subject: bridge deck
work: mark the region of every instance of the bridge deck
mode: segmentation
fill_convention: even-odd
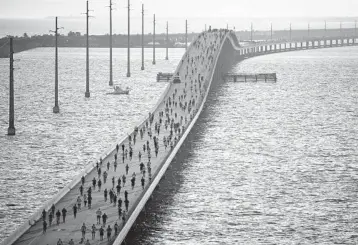
[[[47,232],[43,235],[43,223],[41,218],[13,244],[20,245],[31,244],[38,245],[55,244],[60,238],[66,245],[72,238],[75,244],[79,243],[82,237],[81,227],[84,222],[87,229],[85,238],[90,240],[91,244],[108,244],[105,231],[104,241],[99,240],[99,229],[102,225],[97,225],[96,212],[99,208],[108,216],[106,228],[110,225],[112,229],[112,238],[110,243],[114,242],[114,223],[118,223],[120,230],[123,226],[122,217],[118,215],[117,204],[110,204],[108,194],[108,201],[104,202],[104,188],[109,191],[112,187],[116,193],[117,179],[124,175],[127,179],[123,187],[123,181],[119,196],[123,201],[122,210],[125,210],[124,199],[124,190],[128,191],[129,209],[125,219],[127,219],[150,184],[147,164],[149,160],[147,150],[143,152],[143,147],[148,141],[151,149],[151,170],[153,179],[172,150],[170,146],[165,149],[163,137],[169,138],[171,127],[165,128],[167,118],[179,125],[181,130],[176,132],[173,129],[171,141],[174,146],[178,140],[174,141],[175,137],[179,138],[194,116],[201,104],[207,87],[208,77],[212,72],[213,59],[216,49],[210,47],[218,47],[220,41],[216,34],[204,34],[208,37],[192,45],[184,57],[177,71],[181,79],[182,83],[169,83],[166,95],[153,113],[155,119],[151,125],[148,119],[138,126],[138,130],[145,130],[142,139],[138,131],[135,144],[132,136],[133,159],[129,160],[129,136],[120,144],[118,155],[118,168],[114,171],[114,157],[116,149],[103,159],[103,163],[100,167],[103,172],[107,170],[107,161],[110,165],[106,184],[101,175],[102,183],[101,192],[97,187],[92,190],[92,208],[84,207],[82,202],[82,207],[74,218],[72,207],[76,204],[76,199],[80,194],[79,189],[80,183],[75,186],[55,205],[57,210],[67,209],[66,223],[62,223],[62,217],[59,225],[56,225],[56,216],[53,220],[52,226],[47,228]],[[93,177],[98,181],[98,175],[95,167],[89,174],[85,176],[84,194],[87,190],[92,184]],[[141,187],[141,179],[143,175],[140,170],[140,162],[145,163],[145,186]],[[155,149],[153,140],[154,136],[158,137],[159,149],[158,156],[155,156]],[[122,163],[122,143],[128,151],[128,157]],[[95,239],[91,240],[91,228],[94,223],[97,229]],[[134,172],[136,176],[135,187],[131,187],[131,177]],[[155,122],[160,126],[160,133],[156,133],[154,128]],[[200,86],[197,77],[205,77]],[[125,172],[127,163],[129,167],[128,173]],[[112,185],[112,178],[115,178],[115,186]],[[141,161],[138,155],[140,151],[142,155]],[[148,131],[153,133],[153,137],[149,136]],[[165,115],[160,117],[161,111]],[[199,62],[207,65],[199,65]]]

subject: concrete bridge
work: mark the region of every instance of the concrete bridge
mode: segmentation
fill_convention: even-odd
[[[252,43],[246,46],[242,47],[234,47],[238,55],[254,56],[263,54],[272,53],[292,51],[322,48],[350,46],[354,46],[358,45],[358,36],[351,36],[337,37],[323,38],[325,37],[319,38],[314,38],[303,40],[283,40],[266,42],[262,42]]]
[[[84,222],[86,228],[85,240],[89,239],[91,244],[122,244],[125,240],[126,236],[140,213],[145,211],[145,206],[155,189],[159,184],[171,162],[193,127],[203,108],[210,89],[218,85],[222,77],[235,61],[254,56],[279,52],[317,48],[357,45],[357,37],[345,37],[334,39],[313,39],[301,41],[279,41],[252,43],[246,46],[240,46],[237,37],[233,32],[226,30],[212,30],[214,31],[201,33],[191,44],[184,55],[174,74],[182,79],[180,83],[170,82],[157,104],[145,119],[141,122],[124,138],[117,141],[98,161],[98,169],[95,162],[89,164],[85,170],[33,215],[4,241],[2,245],[19,244],[30,244],[37,245],[56,244],[60,238],[67,245],[72,238],[75,244],[79,243],[82,237],[81,230]],[[47,226],[47,232],[43,233],[42,211],[46,210],[48,214],[53,203],[56,211],[67,208],[66,223],[62,222],[62,216],[57,226],[55,216],[52,226]],[[105,229],[104,241],[100,240],[98,231],[103,224],[97,224],[96,211],[100,208],[108,217],[105,228],[109,226],[113,229],[108,243]],[[121,213],[117,212],[119,204],[104,200],[104,189],[109,190],[113,189],[117,199],[128,200],[128,209],[122,204]],[[82,185],[86,194],[91,187],[92,204],[91,208],[83,206],[83,197],[79,190]],[[73,209],[80,195],[82,207],[74,218]],[[102,189],[93,188],[92,179],[102,180]],[[91,228],[94,223],[96,231],[95,240],[91,240]],[[119,232],[114,236],[114,226],[117,222]],[[107,181],[104,180],[103,171],[108,173]],[[118,185],[122,187],[120,191],[116,190]],[[124,194],[125,190],[128,194],[126,199]],[[128,179],[125,183],[123,175]],[[80,177],[84,177],[83,184]],[[129,156],[132,151],[134,156]],[[98,174],[100,168],[102,173]]]

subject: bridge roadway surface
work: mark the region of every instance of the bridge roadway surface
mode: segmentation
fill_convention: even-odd
[[[126,182],[119,195],[124,202],[124,191],[128,190],[129,210],[129,215],[149,184],[147,163],[148,157],[147,151],[143,152],[143,146],[148,140],[151,150],[151,171],[154,176],[171,151],[170,146],[165,149],[162,137],[168,138],[170,134],[170,124],[166,130],[165,125],[168,119],[180,124],[181,131],[174,132],[171,141],[173,145],[178,141],[173,138],[182,136],[183,128],[187,127],[201,104],[208,86],[208,77],[212,73],[215,57],[224,33],[202,33],[188,49],[177,69],[180,75],[182,83],[170,83],[166,94],[154,113],[154,120],[151,125],[148,119],[138,126],[138,130],[145,130],[142,140],[138,131],[135,144],[132,139],[133,159],[126,158],[122,164],[122,143],[129,152],[129,136],[119,145],[117,170],[114,172],[114,161],[115,149],[104,159],[101,167],[102,173],[107,169],[107,162],[111,162],[106,183],[104,185],[102,176],[102,187],[100,192],[97,187],[92,190],[92,208],[84,207],[83,201],[75,219],[72,208],[76,203],[77,198],[80,194],[79,189],[80,183],[75,186],[55,205],[57,210],[67,209],[66,223],[62,223],[62,215],[60,224],[56,226],[56,216],[53,220],[52,226],[48,227],[47,232],[43,235],[43,224],[41,218],[13,243],[17,245],[37,245],[56,244],[60,238],[67,245],[72,238],[75,244],[79,244],[81,237],[81,227],[84,222],[87,229],[85,240],[89,239],[90,244],[103,244],[114,243],[114,225],[116,221],[121,229],[123,225],[121,217],[119,217],[117,205],[110,204],[108,195],[108,201],[104,202],[104,189],[111,190],[112,186],[112,178],[115,177],[115,187],[120,176],[126,175]],[[108,217],[103,241],[99,240],[99,229],[101,225],[97,225],[96,212],[99,207]],[[84,194],[87,190],[92,184],[93,177],[98,181],[98,175],[95,167],[85,178]],[[148,134],[150,128],[153,135],[159,137],[159,152],[157,158],[155,155],[153,139]],[[144,189],[141,184],[140,162],[144,163],[146,171]],[[106,229],[110,225],[112,229],[112,238],[108,243]],[[91,240],[91,228],[94,223],[97,229],[95,239]],[[162,119],[159,136],[154,129],[155,123],[159,124],[159,118]],[[133,173],[137,174],[134,188],[131,187],[131,178]],[[205,76],[200,86],[198,80],[199,76]],[[142,153],[141,161],[139,161],[138,152]],[[125,169],[127,163],[129,167],[128,175]],[[164,116],[160,117],[159,112],[164,112]],[[123,202],[121,210],[126,210]],[[173,95],[177,104],[173,104]],[[187,107],[183,107],[187,101]],[[191,110],[188,109],[191,102]],[[48,212],[46,220],[48,222]]]

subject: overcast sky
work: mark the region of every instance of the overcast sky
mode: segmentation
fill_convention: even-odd
[[[267,28],[273,22],[276,28],[288,28],[292,18],[293,28],[306,28],[309,17],[320,18],[316,24],[311,22],[311,28],[323,28],[324,24],[323,17],[358,17],[358,0],[143,0],[131,0],[131,25],[132,33],[137,33],[141,31],[141,2],[145,5],[146,22],[145,33],[152,31],[152,14],[156,14],[158,32],[164,32],[167,19],[169,20],[170,32],[184,32],[185,18],[189,23],[189,31],[203,31],[205,23],[216,28],[225,28],[228,21],[230,29],[236,26],[236,30],[249,29],[250,22],[254,22],[254,28],[262,29]],[[51,26],[55,15],[60,17],[59,24],[65,27],[65,31],[85,31],[85,15],[80,15],[86,11],[86,0],[0,0],[0,36],[4,35],[25,32],[34,33],[45,33]],[[99,34],[108,33],[108,10],[109,0],[90,0],[91,15],[95,16],[91,21],[91,32]],[[113,28],[114,33],[125,33],[127,29],[127,0],[113,0],[114,6],[113,19],[114,23]],[[44,21],[7,21],[6,18],[31,18],[35,19],[48,18]],[[330,27],[337,28],[340,20],[331,20]],[[343,23],[345,28],[352,27],[351,19],[348,23]],[[272,19],[286,16],[284,21]],[[293,19],[302,16],[303,20]],[[265,18],[260,20],[256,18]]]
[[[337,16],[356,16],[358,8],[358,0],[218,0],[144,0],[145,7],[149,15],[155,13],[159,16],[166,17],[222,17],[228,16],[253,17],[285,17],[289,16],[296,17]],[[85,11],[85,0],[0,0],[0,17],[29,17],[64,16],[76,16]],[[108,14],[105,6],[109,4],[109,0],[90,0],[91,9],[95,10],[94,14],[99,17]],[[117,8],[117,14],[121,14],[125,13],[125,7],[127,4],[127,0],[113,0]],[[140,15],[141,0],[131,0],[133,15]]]

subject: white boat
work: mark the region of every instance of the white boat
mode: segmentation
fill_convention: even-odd
[[[126,87],[126,89],[122,89],[121,87],[117,85],[118,86],[114,86],[113,89],[115,90],[111,93],[106,93],[109,94],[129,94],[130,89],[128,88],[130,87]]]
[[[118,86],[114,86],[114,94],[129,94],[130,89],[127,87],[125,88],[127,89],[123,89]]]

